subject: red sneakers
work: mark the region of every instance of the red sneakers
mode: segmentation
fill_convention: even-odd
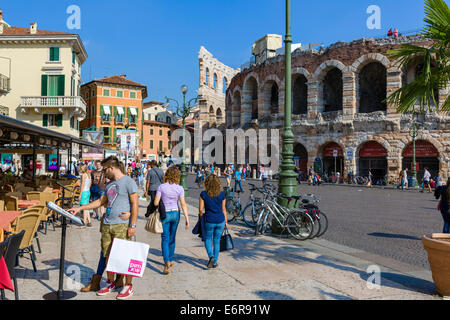
[[[116,298],[117,299],[122,300],[127,299],[133,295],[134,293],[132,285],[131,284],[129,285],[125,285],[121,292],[120,292]]]
[[[108,294],[112,292],[115,288],[116,282],[115,284],[115,281],[111,283],[107,285],[109,286],[103,288],[96,292],[98,296],[103,296]]]

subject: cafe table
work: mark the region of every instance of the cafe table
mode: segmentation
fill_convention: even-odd
[[[18,200],[18,208],[21,209],[26,209],[28,208],[36,205],[40,205],[40,200]]]
[[[18,217],[22,214],[22,211],[0,211],[0,241],[1,243],[4,239],[4,231],[10,231],[10,227],[12,222]]]

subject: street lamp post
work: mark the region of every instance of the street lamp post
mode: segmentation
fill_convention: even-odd
[[[291,95],[292,74],[291,67],[292,63],[291,48],[292,38],[291,34],[290,17],[291,5],[290,0],[286,0],[286,27],[285,48],[285,99],[284,122],[284,130],[282,136],[283,147],[282,150],[282,156],[281,171],[279,177],[279,192],[289,196],[291,196],[297,193],[297,187],[296,174],[294,171],[295,165],[293,159],[294,153],[293,151],[294,137],[291,125],[292,106]],[[285,204],[286,201],[281,201]]]
[[[185,119],[190,115],[192,107],[194,106],[198,99],[198,97],[194,98],[190,100],[186,104],[186,95],[188,91],[188,86],[184,85],[180,88],[183,95],[183,104],[181,108],[177,100],[166,97],[166,102],[174,101],[177,105],[175,113],[177,117],[181,117],[182,119],[183,134],[181,168],[181,175],[180,184],[184,189],[186,198],[189,195],[186,180],[186,175],[185,152],[186,148],[185,143],[186,138],[185,131],[185,126],[186,122]],[[190,104],[195,103],[192,105]]]
[[[416,117],[416,113],[414,112],[413,111],[412,118],[413,116],[412,122],[412,126],[410,129],[409,135],[410,135],[413,141],[413,163],[412,176],[412,180],[413,184],[412,187],[415,188],[417,183],[417,179],[416,160],[416,139],[419,135],[417,125]]]

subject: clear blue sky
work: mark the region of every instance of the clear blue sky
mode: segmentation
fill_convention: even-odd
[[[4,19],[13,26],[28,27],[30,22],[38,22],[38,29],[79,33],[86,47],[89,57],[82,70],[84,82],[115,74],[127,74],[128,79],[148,85],[149,100],[163,101],[165,96],[181,99],[180,86],[185,83],[190,87],[190,96],[194,96],[199,83],[198,54],[201,45],[205,46],[213,55],[224,63],[236,68],[250,59],[252,42],[268,33],[285,34],[285,0],[131,0],[127,1],[105,0],[42,0],[36,1],[26,0],[22,1],[3,1],[0,7],[4,12]],[[424,0],[347,0],[343,1],[329,0],[292,0],[292,26],[293,42],[305,44],[322,42],[326,45],[339,41],[349,41],[364,37],[377,37],[386,34],[389,28],[397,27],[401,32],[423,28]],[[78,5],[81,9],[81,30],[68,30],[66,26],[68,5]],[[369,16],[366,12],[369,5],[378,5],[381,9],[381,30],[369,30],[365,24]]]

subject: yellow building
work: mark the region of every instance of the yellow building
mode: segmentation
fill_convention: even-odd
[[[86,106],[80,95],[81,73],[81,65],[87,60],[87,53],[78,34],[39,30],[36,23],[31,23],[29,28],[13,27],[5,22],[0,11],[0,73],[9,85],[9,90],[0,96],[0,106],[4,112],[8,116],[63,133],[79,137],[79,122],[86,117]]]
[[[4,114],[10,117],[78,138],[80,137],[79,122],[86,117],[86,105],[80,95],[81,77],[81,65],[87,60],[87,54],[79,35],[70,33],[40,30],[34,21],[28,28],[11,26],[3,20],[3,13],[0,9],[0,114]],[[41,162],[49,159],[41,157]],[[61,161],[65,162],[64,156]]]

